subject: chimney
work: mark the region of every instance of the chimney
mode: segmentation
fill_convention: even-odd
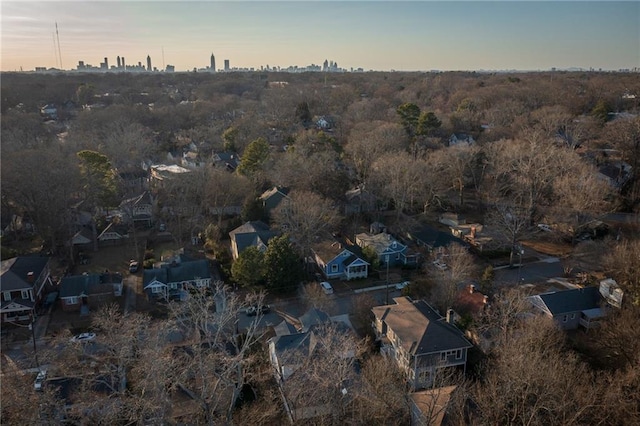
[[[483,303],[486,305],[488,302],[488,296],[485,295],[483,299]]]
[[[471,284],[469,287],[469,293],[472,294],[475,292],[475,285]]]
[[[475,238],[476,232],[476,227],[474,226],[471,227],[471,233],[470,231],[471,237],[471,238]]]
[[[446,316],[446,322],[453,325],[454,323],[454,313],[453,309],[447,309]]]
[[[27,273],[27,279],[28,283],[33,284],[35,281],[35,275],[33,271],[31,271]]]

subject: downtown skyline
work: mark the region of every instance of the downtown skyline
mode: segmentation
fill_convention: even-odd
[[[336,61],[341,68],[385,71],[474,70],[540,70],[573,68],[615,70],[640,68],[640,2],[519,2],[460,2],[410,2],[356,1],[224,2],[112,1],[104,2],[8,1],[2,3],[2,26],[1,71],[31,71],[38,67],[75,69],[80,60],[96,65],[105,57],[125,56],[130,64],[145,63],[149,54],[158,70],[171,63],[177,72],[207,68],[212,51],[218,60],[229,59],[233,67],[246,68],[304,66],[321,63],[327,58]],[[59,28],[59,47],[56,35],[55,22]]]

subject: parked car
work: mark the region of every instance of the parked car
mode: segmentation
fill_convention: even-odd
[[[324,281],[320,283],[321,287],[325,294],[330,295],[334,293],[334,292],[333,288],[329,282]]]
[[[245,312],[247,316],[253,316],[257,315],[258,312],[261,312],[263,314],[265,314],[270,312],[270,307],[269,305],[265,305],[259,306],[254,305],[247,308]]]
[[[129,264],[129,272],[132,273],[136,273],[139,269],[139,262],[134,260],[131,260]]]
[[[96,335],[95,333],[91,332],[85,332],[87,333],[82,333],[75,336],[71,338],[71,342],[78,342],[83,343],[91,341],[95,339]]]
[[[395,286],[395,287],[397,290],[401,290],[408,286],[411,283],[408,281],[402,281],[404,282],[397,283]]]
[[[552,226],[550,226],[546,224],[541,223],[536,226],[542,231],[547,232],[551,232],[553,231],[551,227]]]
[[[38,391],[42,390],[47,375],[47,371],[46,369],[44,370],[40,370],[38,373],[36,378],[34,382],[34,389]]]
[[[165,232],[166,230],[166,224],[162,223],[160,223],[158,228],[160,232]]]

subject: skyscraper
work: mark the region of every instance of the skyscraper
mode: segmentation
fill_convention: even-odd
[[[117,56],[117,68],[120,69],[121,67],[121,60],[120,56]]]
[[[229,71],[230,67],[229,65],[229,61],[230,60],[226,59],[224,61],[224,69],[225,71]]]
[[[147,71],[152,71],[152,68],[151,59],[149,55],[147,57]]]
[[[108,63],[108,58],[106,57],[104,59],[105,67],[108,71],[109,68]]]
[[[122,69],[125,70],[126,70],[125,58],[124,55],[121,59],[122,63]]]
[[[210,59],[210,71],[212,72],[216,72],[215,59],[215,57],[213,53],[212,52]]]

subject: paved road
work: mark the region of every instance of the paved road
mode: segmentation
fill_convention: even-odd
[[[560,277],[564,276],[564,271],[563,266],[559,259],[554,257],[549,257],[536,261],[522,264],[513,268],[505,267],[495,269],[495,282],[498,286],[518,283],[523,284],[533,283],[547,280],[551,278]]]

